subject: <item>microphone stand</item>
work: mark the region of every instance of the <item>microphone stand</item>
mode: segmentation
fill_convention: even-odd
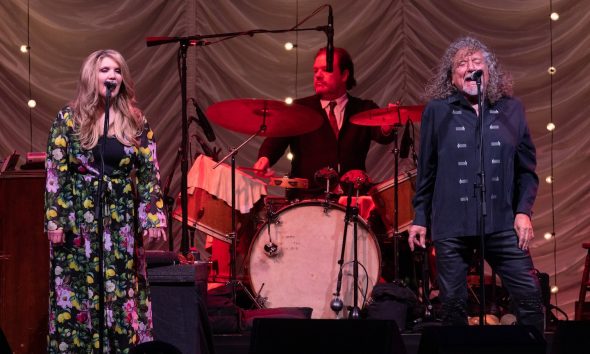
[[[212,43],[204,40],[208,38],[219,38],[228,39],[240,36],[252,36],[262,33],[279,33],[309,31],[320,31],[328,33],[331,26],[318,26],[309,28],[296,28],[273,30],[268,30],[260,29],[241,32],[233,32],[217,34],[201,35],[196,35],[181,37],[170,37],[166,36],[146,37],[146,45],[149,47],[171,43],[179,43],[180,72],[181,92],[182,127],[181,132],[182,136],[181,149],[181,197],[182,219],[182,229],[181,252],[186,256],[189,252],[188,220],[187,206],[188,202],[187,189],[188,160],[187,156],[188,146],[188,128],[187,105],[187,66],[186,62],[187,50],[189,46],[204,46]],[[245,142],[247,142],[259,133],[257,133]],[[232,154],[230,153],[224,160]]]
[[[99,353],[103,353],[103,344],[105,327],[104,318],[104,302],[105,304],[104,293],[104,239],[103,201],[104,175],[105,166],[104,159],[104,152],[107,139],[109,124],[111,89],[109,85],[105,85],[106,87],[105,107],[104,120],[103,135],[101,138],[101,145],[99,150],[101,158],[97,190],[95,215],[97,215],[98,257],[99,267],[97,277],[99,291]]]
[[[175,201],[174,198],[169,195],[170,187],[175,171],[176,166],[178,165],[180,160],[182,156],[182,147],[179,147],[175,159],[172,169],[165,182],[163,192],[164,200],[166,204],[167,216],[167,222],[168,228],[167,228],[169,247],[169,251],[173,251],[172,219],[173,207]]]
[[[335,293],[333,293],[334,297],[330,304],[331,309],[335,312],[337,317],[344,306],[342,299],[340,299],[340,292],[342,283],[343,269],[347,237],[347,233],[348,225],[351,219],[352,215],[352,210],[351,205],[352,199],[353,185],[351,184],[347,192],[347,203],[346,207],[344,229],[343,233],[341,251],[340,258],[337,262],[339,266],[339,271],[337,279],[337,285]]]
[[[266,132],[266,112],[268,111],[265,100],[265,106],[263,110],[262,122],[258,131],[253,134],[236,148],[232,148],[228,154],[213,166],[213,170],[231,156],[231,217],[232,229],[231,233],[226,236],[230,241],[230,276],[229,285],[231,285],[232,297],[233,303],[237,305],[237,300],[236,287],[239,286],[260,310],[262,307],[257,298],[250,293],[237,278],[236,271],[236,262],[237,256],[236,252],[237,236],[236,198],[236,188],[235,177],[236,173],[235,158],[239,150],[254,138],[260,134]],[[237,313],[238,319],[239,322],[239,313]]]
[[[479,143],[480,171],[478,172],[479,180],[474,186],[475,190],[479,189],[480,205],[480,214],[478,218],[478,223],[480,238],[480,248],[481,256],[479,262],[480,298],[479,325],[481,326],[485,325],[485,306],[486,302],[485,295],[484,272],[485,250],[485,217],[487,216],[486,195],[484,148],[484,128],[483,116],[484,110],[483,103],[484,105],[483,94],[481,88],[481,76],[476,77],[478,108],[478,122],[477,126],[479,130]]]

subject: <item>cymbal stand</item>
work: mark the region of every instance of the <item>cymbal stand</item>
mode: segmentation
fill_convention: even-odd
[[[245,292],[247,296],[251,299],[256,307],[260,309],[263,307],[255,296],[245,287],[241,281],[237,279],[236,271],[237,247],[237,230],[236,189],[235,177],[236,173],[235,157],[240,149],[248,143],[254,138],[260,134],[266,132],[266,106],[263,110],[263,121],[258,131],[253,134],[236,148],[232,148],[229,153],[213,166],[213,170],[221,164],[231,156],[231,209],[232,231],[226,236],[230,241],[230,279],[227,284],[231,285],[233,303],[237,304],[237,297],[236,288],[238,287]]]
[[[401,125],[401,116],[398,109],[398,118],[400,123],[395,124],[392,132],[394,135],[394,147],[392,151],[394,155],[394,209],[392,233],[394,250],[394,282],[401,282],[399,264],[399,236],[400,238],[399,229],[399,199],[398,194],[399,184],[399,180],[398,176],[399,172],[399,158],[398,135],[398,129]]]

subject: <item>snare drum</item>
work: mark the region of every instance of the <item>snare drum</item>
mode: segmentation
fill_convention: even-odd
[[[278,211],[276,217],[259,228],[250,246],[248,266],[251,289],[262,300],[265,307],[309,307],[313,309],[312,318],[335,319],[338,315],[330,307],[337,285],[345,220],[345,208],[337,204],[326,204],[321,201],[305,201],[289,205]],[[358,272],[358,305],[360,309],[369,296],[380,275],[381,254],[377,240],[363,219],[359,217],[357,222]],[[347,317],[348,306],[354,306],[353,262],[353,223],[349,222],[347,232],[342,281],[340,293],[344,306],[338,317]],[[270,257],[265,251],[265,247],[270,241],[278,246],[276,254]]]
[[[414,211],[412,205],[412,199],[415,195],[416,171],[415,169],[398,176],[398,232],[406,231],[414,218]],[[369,195],[372,197],[377,211],[387,229],[388,235],[391,236],[394,232],[394,192],[395,181],[393,178],[375,186],[369,191]]]

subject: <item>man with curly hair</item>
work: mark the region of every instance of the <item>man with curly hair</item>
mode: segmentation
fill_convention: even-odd
[[[428,101],[422,116],[419,158],[416,192],[413,201],[415,217],[409,231],[408,243],[412,251],[416,246],[425,247],[427,234],[432,238],[436,253],[437,278],[442,306],[441,314],[443,323],[450,325],[467,325],[467,275],[474,253],[480,250],[480,235],[484,234],[484,258],[500,277],[511,298],[519,324],[535,326],[542,334],[544,330],[544,313],[540,287],[533,264],[529,247],[534,235],[531,221],[532,209],[538,189],[538,177],[536,173],[536,153],[526,120],[524,107],[520,101],[512,96],[512,82],[510,76],[503,72],[494,55],[481,41],[471,37],[463,37],[451,44],[446,51],[435,75],[425,90]],[[473,78],[475,72],[481,75],[481,89],[483,100],[478,99],[477,83]],[[485,193],[481,193],[481,177],[485,176]],[[485,194],[485,203],[480,202]]]

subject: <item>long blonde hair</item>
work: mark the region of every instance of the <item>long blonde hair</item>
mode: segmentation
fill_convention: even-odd
[[[82,66],[76,96],[70,104],[73,111],[75,130],[78,135],[82,148],[89,150],[95,146],[103,132],[99,111],[104,110],[104,99],[100,94],[100,86],[97,75],[101,61],[107,57],[115,61],[120,66],[122,81],[118,94],[111,98],[111,108],[118,113],[119,119],[111,118],[111,122],[115,136],[122,144],[129,146],[138,144],[138,138],[142,131],[144,119],[142,112],[136,105],[134,82],[131,77],[129,69],[122,55],[117,51],[109,49],[92,52],[85,60]]]

